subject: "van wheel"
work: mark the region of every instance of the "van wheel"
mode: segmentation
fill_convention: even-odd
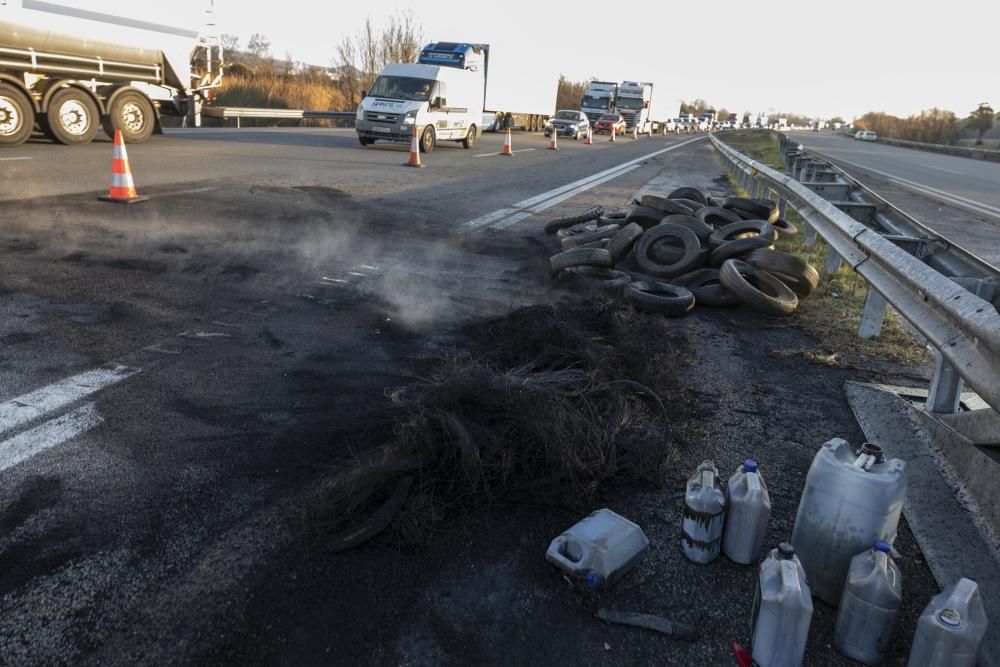
[[[366,146],[373,145],[374,141],[375,140],[361,136],[358,137],[360,145],[367,147]]]
[[[424,130],[421,136],[420,145],[421,152],[426,153],[432,153],[436,145],[436,137],[434,129],[432,126],[427,126]]]
[[[59,143],[66,144],[87,144],[93,139],[98,129],[99,117],[97,106],[88,94],[79,89],[70,87],[56,92],[50,100],[42,126],[46,134]]]
[[[471,125],[467,134],[465,138],[462,142],[465,149],[471,149],[474,145],[476,140],[477,134],[477,129],[475,125]]]
[[[15,87],[4,83],[0,83],[0,145],[12,146],[22,144],[30,137],[34,124],[34,110],[28,97]]]
[[[125,143],[141,143],[147,141],[153,133],[155,122],[155,113],[149,100],[142,93],[129,91],[119,94],[111,103],[108,115],[101,121],[105,132],[109,137],[113,138],[116,130],[121,130]]]

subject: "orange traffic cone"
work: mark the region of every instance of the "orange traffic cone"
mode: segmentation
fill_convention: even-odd
[[[121,130],[116,130],[114,137],[113,159],[112,166],[112,181],[108,195],[99,197],[100,200],[118,203],[133,203],[148,200],[147,196],[139,196],[135,188]]]
[[[404,166],[423,168],[423,166],[420,161],[420,150],[417,132],[417,128],[414,127],[412,136],[408,162],[403,165]]]
[[[507,127],[507,134],[500,155],[507,156],[513,156],[512,145],[512,140],[511,129]]]
[[[585,141],[585,145],[592,145],[593,143],[593,132],[592,127],[588,127],[588,131],[587,136]]]
[[[608,140],[612,143],[616,143],[616,129],[614,125],[612,125],[611,130],[610,139]]]
[[[551,129],[551,135],[550,142],[548,148],[550,150],[558,150],[557,141],[557,129],[554,125]]]

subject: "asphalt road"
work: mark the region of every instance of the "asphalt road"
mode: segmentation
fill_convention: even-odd
[[[456,519],[439,538],[420,548],[381,540],[340,556],[325,553],[301,518],[301,492],[329,474],[330,466],[385,440],[385,391],[423,374],[443,354],[469,350],[463,327],[525,306],[570,298],[544,279],[554,240],[540,232],[540,221],[600,205],[620,206],[652,179],[661,190],[688,184],[720,196],[731,192],[706,142],[696,137],[661,137],[586,146],[569,140],[550,152],[541,136],[515,135],[515,157],[499,158],[500,137],[490,135],[473,151],[447,145],[425,157],[425,170],[405,169],[405,146],[359,147],[352,133],[325,130],[228,130],[163,136],[129,150],[138,187],[151,200],[130,207],[96,201],[110,179],[110,143],[71,148],[33,142],[1,156],[30,158],[0,162],[0,566],[0,662],[15,664],[635,664],[675,657],[680,664],[726,664],[731,640],[745,641],[754,570],[722,562],[706,569],[684,561],[676,548],[680,490],[689,469],[708,456],[730,471],[752,451],[764,463],[775,500],[769,543],[787,537],[811,454],[830,436],[862,437],[840,389],[845,379],[871,379],[865,371],[816,367],[787,352],[816,345],[793,326],[738,309],[661,323],[663,335],[650,341],[688,351],[675,367],[685,401],[669,406],[682,441],[665,490],[628,488],[577,500],[589,510],[607,504],[642,522],[657,545],[636,576],[603,603],[674,616],[700,625],[704,638],[691,644],[596,622],[591,601],[572,593],[542,559],[545,546],[578,512],[530,503]],[[936,586],[904,526],[898,543],[910,595],[898,626],[891,664],[902,664],[917,614]],[[847,664],[829,646],[834,610],[818,608],[808,664]]]

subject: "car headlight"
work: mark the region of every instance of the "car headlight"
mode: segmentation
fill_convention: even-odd
[[[550,119],[545,122],[544,128],[551,128],[553,125]]]
[[[402,124],[407,125],[411,125],[415,123],[417,113],[414,109],[414,111],[410,111],[405,114],[402,121]]]
[[[363,107],[359,106],[356,111],[356,120],[364,120],[364,112]]]

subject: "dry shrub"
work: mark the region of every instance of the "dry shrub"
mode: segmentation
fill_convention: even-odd
[[[662,466],[676,454],[668,433],[668,422],[680,419],[673,380],[679,352],[662,319],[648,317],[611,303],[528,307],[468,331],[477,343],[475,353],[453,353],[441,361],[425,378],[387,393],[394,427],[391,441],[351,460],[341,462],[309,493],[303,509],[310,529],[328,538],[327,547],[336,551],[356,546],[391,526],[402,539],[417,540],[445,519],[480,506],[534,496],[575,505],[590,499],[602,484],[617,481],[659,481]]]

